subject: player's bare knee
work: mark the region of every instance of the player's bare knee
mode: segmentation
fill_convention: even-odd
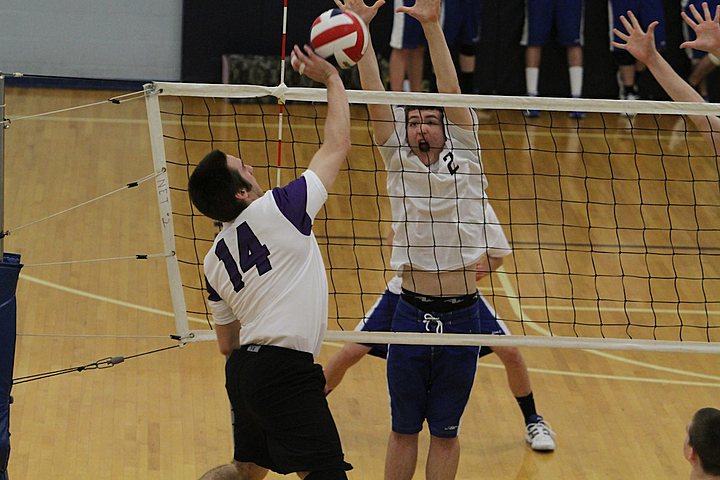
[[[493,349],[494,352],[500,359],[505,366],[520,366],[524,365],[524,359],[519,349],[515,347],[498,347]]]

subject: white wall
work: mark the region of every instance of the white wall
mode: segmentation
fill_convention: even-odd
[[[0,0],[0,72],[81,77],[104,79],[157,80],[180,80],[182,0]]]

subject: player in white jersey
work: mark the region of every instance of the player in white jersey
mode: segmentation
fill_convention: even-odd
[[[480,162],[476,120],[470,108],[407,107],[394,109],[388,105],[370,104],[368,108],[376,142],[386,164],[393,219],[392,265],[402,276],[403,290],[392,320],[392,330],[412,332],[477,333],[479,328],[475,266],[487,248],[484,227],[485,180]],[[425,472],[428,479],[455,478],[459,461],[459,422],[471,392],[479,347],[389,345],[387,365],[392,421],[385,466],[385,480],[412,478],[417,463],[418,435],[427,420],[431,436]],[[440,23],[440,0],[418,0],[412,6],[395,9],[420,21],[426,38],[440,93],[460,93],[459,81]],[[384,89],[373,47],[369,48],[358,64],[362,88],[379,92]],[[379,0],[369,7],[360,0],[336,0],[336,4],[355,11],[369,24],[384,1]]]
[[[344,459],[339,436],[324,395],[324,378],[321,367],[315,363],[327,325],[328,292],[325,268],[312,228],[313,219],[327,198],[327,190],[333,183],[350,149],[349,107],[345,91],[337,70],[306,46],[304,52],[295,46],[293,67],[310,78],[327,85],[328,107],[323,144],[313,157],[306,172],[284,187],[263,192],[253,174],[253,169],[238,158],[216,150],[207,155],[198,165],[190,177],[188,190],[195,208],[224,225],[204,261],[205,276],[220,351],[228,357],[226,365],[226,387],[235,418],[234,426],[235,448],[232,473],[252,479],[263,479],[268,469],[283,474],[294,472],[309,480],[338,480],[347,478],[345,471],[352,468]]]
[[[496,352],[505,367],[509,387],[519,406],[524,418],[525,432],[525,439],[533,450],[547,452],[555,449],[555,434],[536,409],[530,378],[523,356],[518,348],[497,346],[480,348],[479,358]],[[346,343],[341,350],[335,353],[324,367],[327,382],[326,393],[332,391],[341,381],[347,370],[368,354],[382,358],[387,358],[387,345]],[[476,279],[480,280],[502,265],[505,257],[511,253],[511,249],[498,219],[490,203],[486,203],[487,239],[488,248],[477,268]],[[388,283],[386,290],[355,328],[359,331],[391,331],[391,321],[401,294],[402,278],[395,275]],[[510,335],[509,331],[502,320],[498,318],[490,304],[480,294],[480,300],[477,304],[480,320],[480,334]]]

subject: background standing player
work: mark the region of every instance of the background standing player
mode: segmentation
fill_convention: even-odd
[[[578,98],[582,95],[583,73],[583,58],[582,41],[584,0],[527,0],[526,6],[525,27],[522,43],[526,46],[525,64],[526,88],[527,96],[537,96],[540,67],[542,55],[542,48],[548,41],[554,24],[556,30],[558,43],[567,48],[567,58],[572,98]],[[528,110],[524,113],[531,118],[539,117],[539,110]],[[571,118],[583,118],[584,114],[580,112],[570,112]]]

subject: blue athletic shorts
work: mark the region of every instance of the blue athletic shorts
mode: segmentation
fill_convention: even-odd
[[[658,21],[659,23],[655,30],[655,42],[657,50],[663,50],[666,45],[666,39],[663,0],[611,0],[609,5],[610,25],[622,32],[627,32],[620,20],[621,15],[627,15],[628,10],[632,11],[638,19],[644,31],[652,21]],[[613,34],[611,30],[610,38],[619,43],[625,43]],[[615,50],[612,46],[610,50]]]
[[[414,434],[421,431],[425,420],[428,424],[430,432],[435,437],[451,438],[457,436],[461,417],[470,395],[477,366],[478,347],[453,346],[398,345],[393,344],[388,347],[387,376],[391,403],[392,431],[403,434]],[[450,313],[432,314],[421,311],[408,303],[401,297],[398,302],[392,324],[392,331],[399,332],[463,333],[467,334],[478,333],[480,327],[476,304]]]
[[[530,46],[544,46],[549,40],[550,34],[554,23],[557,33],[557,42],[564,46],[583,46],[583,8],[584,2],[580,0],[528,0],[526,5],[525,28],[522,44]]]
[[[391,331],[391,323],[400,295],[392,292],[386,289],[383,294],[370,309],[362,320],[358,324],[355,329],[357,331],[378,331],[387,332]],[[480,322],[480,334],[504,335],[508,335],[509,331],[502,320],[498,319],[493,309],[481,295],[477,304],[478,311]],[[387,358],[387,345],[371,344],[364,344],[371,348],[370,354],[380,358]],[[493,353],[492,348],[487,346],[481,346],[479,354],[480,358]]]
[[[464,46],[475,46],[479,43],[480,27],[480,19],[481,11],[480,0],[445,0],[443,3],[443,31],[449,48]]]
[[[390,46],[395,49],[413,49],[426,46],[427,44],[421,24],[414,18],[409,15],[402,13],[394,13],[390,42]],[[413,6],[416,0],[394,0],[394,7],[405,6]]]

